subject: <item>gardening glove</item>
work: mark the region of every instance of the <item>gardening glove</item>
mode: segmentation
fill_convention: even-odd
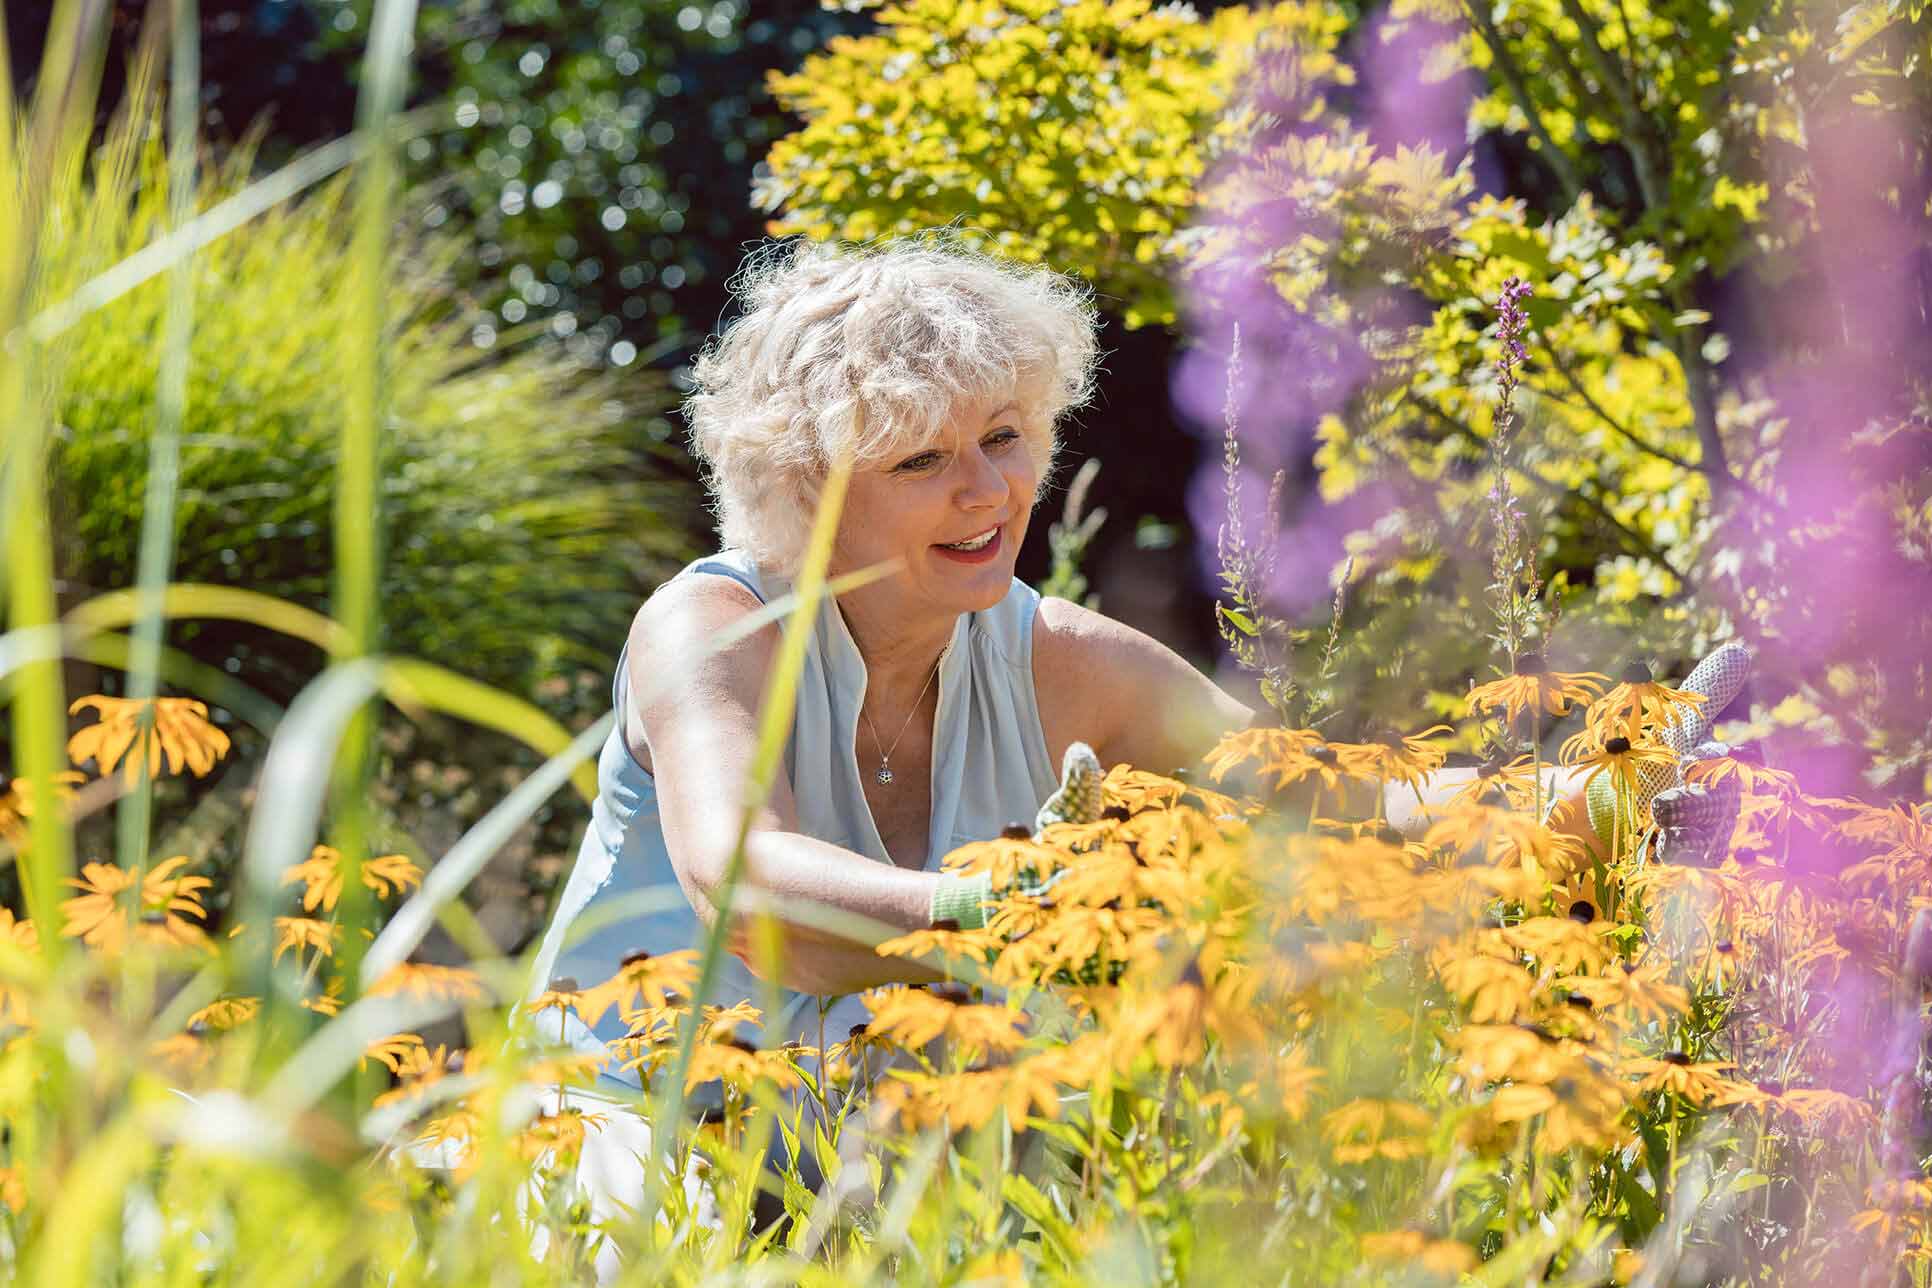
[[[1704,758],[1698,754],[1717,718],[1743,689],[1750,675],[1752,656],[1750,649],[1740,641],[1729,642],[1705,657],[1678,688],[1704,695],[1707,700],[1691,711],[1678,710],[1661,732],[1662,742],[1680,758],[1673,764],[1647,764],[1638,769],[1636,797],[1631,803],[1638,835],[1654,820],[1653,803],[1662,791],[1682,785],[1683,762]],[[1585,796],[1592,828],[1607,846],[1615,834],[1615,792],[1608,774],[1593,779]],[[1684,811],[1678,816],[1685,826],[1706,807],[1684,804],[1691,797],[1679,795],[1669,809]],[[1701,830],[1718,826],[1713,818],[1697,825]],[[1729,830],[1717,843],[1728,840]]]
[[[963,876],[943,873],[933,892],[930,907],[931,923],[952,922],[961,930],[979,929],[985,926],[987,910],[1001,899],[1017,893],[1035,898],[1045,894],[1068,870],[1062,867],[1043,879],[1030,869],[1021,869],[1012,884],[995,891],[988,873]],[[1026,833],[1023,826],[1009,830],[1036,840],[1053,823],[1088,823],[1100,819],[1102,808],[1101,780],[1105,775],[1093,750],[1082,741],[1069,745],[1064,758],[1061,785],[1037,811],[1032,833]]]
[[[1741,802],[1741,780],[1733,774],[1718,782],[1686,783],[1660,791],[1650,802],[1651,813],[1658,830],[1652,842],[1652,853],[1658,861],[1707,868],[1720,862],[1737,823]],[[1705,742],[1694,748],[1687,760],[1691,763],[1730,755],[1733,749],[1721,742]]]

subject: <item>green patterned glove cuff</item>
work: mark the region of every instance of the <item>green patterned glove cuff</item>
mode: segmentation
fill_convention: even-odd
[[[961,931],[982,929],[986,923],[986,904],[991,898],[990,874],[981,873],[964,877],[941,873],[931,895],[930,922],[935,925],[943,921],[953,921]]]

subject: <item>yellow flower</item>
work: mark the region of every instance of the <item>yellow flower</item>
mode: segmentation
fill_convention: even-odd
[[[151,1043],[148,1049],[150,1055],[164,1062],[178,1075],[184,1076],[192,1074],[207,1066],[214,1053],[208,1042],[191,1033],[181,1032]]]
[[[1471,709],[1479,713],[1501,710],[1506,721],[1513,724],[1527,711],[1556,718],[1566,714],[1573,704],[1594,699],[1601,693],[1608,677],[1594,672],[1568,673],[1546,670],[1538,654],[1525,654],[1518,659],[1516,673],[1476,687],[1466,696]]]
[[[1434,1238],[1419,1230],[1405,1229],[1361,1236],[1361,1251],[1364,1256],[1375,1260],[1414,1262],[1430,1273],[1452,1279],[1472,1269],[1478,1261],[1475,1251],[1459,1240]]]
[[[23,1177],[22,1169],[15,1167],[0,1167],[0,1202],[17,1215],[24,1210],[27,1200],[27,1190]]]
[[[741,1038],[729,1036],[718,1039],[702,1041],[694,1050],[686,1081],[686,1090],[717,1079],[745,1091],[758,1082],[769,1082],[780,1090],[799,1086],[800,1078],[787,1053],[782,1050],[762,1050]]]
[[[224,997],[199,1010],[189,1017],[187,1027],[192,1030],[198,1025],[220,1031],[232,1029],[253,1019],[260,1012],[261,998],[249,996]]]
[[[1626,1060],[1622,1067],[1625,1073],[1642,1075],[1640,1086],[1643,1091],[1660,1091],[1673,1093],[1696,1105],[1706,1105],[1735,1084],[1719,1076],[1723,1071],[1736,1067],[1731,1061],[1694,1061],[1684,1052],[1669,1052],[1663,1058],[1640,1057]]]
[[[587,1025],[595,1025],[609,1007],[615,1006],[620,1017],[628,1023],[631,1015],[646,1007],[659,1008],[667,1006],[673,996],[688,995],[696,983],[698,953],[694,950],[679,950],[661,955],[640,951],[623,957],[617,972],[608,980],[582,992],[577,1003],[579,1013]]]
[[[1360,1097],[1332,1111],[1322,1119],[1321,1134],[1330,1141],[1335,1162],[1344,1164],[1364,1162],[1380,1157],[1397,1160],[1421,1156],[1429,1151],[1429,1142],[1423,1133],[1433,1124],[1433,1117],[1421,1107],[1407,1102]]]
[[[334,911],[342,890],[341,853],[330,846],[319,844],[313,847],[309,858],[289,868],[283,875],[282,884],[287,885],[302,882],[305,886],[302,902],[304,912]],[[368,858],[361,867],[361,883],[384,899],[394,891],[421,886],[422,870],[405,856],[397,854]]]
[[[446,999],[462,1002],[481,1001],[486,996],[482,980],[475,970],[427,963],[401,962],[371,983],[367,991],[372,996],[400,993],[425,1000]]]
[[[1557,980],[1559,986],[1582,995],[1598,1010],[1624,1014],[1638,1024],[1664,1019],[1673,1014],[1687,1014],[1691,1008],[1688,990],[1667,981],[1667,969],[1660,963],[1642,966],[1620,963],[1601,975],[1566,975]]]
[[[1655,765],[1667,769],[1676,764],[1677,758],[1669,749],[1657,744],[1636,743],[1619,735],[1599,741],[1592,730],[1587,729],[1565,741],[1559,753],[1563,763],[1575,767],[1586,767],[1590,770],[1581,786],[1586,787],[1600,775],[1607,773],[1611,775],[1613,789],[1622,791],[1634,799],[1641,789],[1640,772],[1645,766]]]
[[[1671,727],[1706,701],[1705,695],[1672,688],[1654,680],[1647,666],[1639,663],[1626,673],[1626,677],[1590,706],[1585,715],[1585,732],[1598,744],[1619,736],[1634,744],[1640,740],[1646,726],[1660,732]]]
[[[1278,728],[1253,728],[1225,734],[1203,760],[1210,777],[1219,783],[1230,770],[1249,762],[1258,762],[1263,773],[1287,758],[1300,755],[1324,742],[1323,736],[1312,730],[1294,730]]]
[[[892,986],[867,991],[861,999],[872,1016],[866,1031],[912,1051],[942,1036],[954,1042],[991,1053],[1007,1053],[1020,1048],[1027,1020],[1026,1013],[1004,1005],[959,1005],[925,988]]]
[[[1325,1070],[1309,1065],[1306,1047],[1298,1044],[1275,1060],[1273,1073],[1283,1111],[1291,1121],[1299,1121],[1306,1113],[1311,1093],[1325,1076]]]
[[[1535,978],[1518,963],[1483,955],[1470,955],[1453,959],[1440,969],[1439,975],[1446,990],[1469,1005],[1469,1018],[1476,1023],[1510,1022],[1528,1013],[1535,988]]]
[[[426,1048],[425,1040],[415,1033],[397,1033],[378,1040],[368,1045],[362,1058],[359,1062],[359,1067],[365,1067],[370,1060],[378,1061],[387,1067],[392,1074],[400,1074],[416,1053]]]
[[[294,951],[298,965],[306,968],[309,963],[308,953],[324,958],[332,956],[336,942],[340,935],[340,927],[334,923],[303,917],[276,916],[274,920],[276,944],[272,959],[277,962],[285,952]]]
[[[1597,970],[1608,960],[1610,953],[1598,931],[1599,923],[1587,926],[1569,917],[1538,916],[1502,929],[1499,933],[1503,940],[1537,961],[1542,968],[1562,972],[1576,972],[1584,969]]]
[[[1615,1145],[1620,1135],[1618,1124],[1628,1104],[1623,1084],[1587,1068],[1556,1079],[1547,1084],[1514,1084],[1498,1088],[1487,1108],[1490,1116],[1499,1123],[1518,1122],[1541,1114],[1544,1122],[1534,1141],[1539,1152],[1555,1155],[1577,1147],[1600,1149]]]
[[[1444,748],[1427,740],[1435,734],[1452,732],[1448,725],[1436,725],[1416,735],[1403,736],[1392,733],[1374,740],[1357,744],[1329,743],[1348,771],[1358,777],[1415,786],[1441,766],[1446,755]]]
[[[1450,1040],[1460,1051],[1458,1066],[1472,1078],[1488,1081],[1510,1079],[1520,1083],[1543,1084],[1587,1075],[1589,1068],[1587,1048],[1572,1039],[1562,1038],[1541,1025],[1522,1023],[1488,1025],[1471,1023],[1454,1033]]]
[[[6,976],[0,976],[0,1024],[10,1024],[25,1028],[32,1025],[30,990],[7,980]],[[11,909],[0,905],[0,937],[22,952],[37,955],[40,946],[37,929],[31,919],[16,919]]]
[[[77,699],[69,708],[70,716],[90,707],[99,712],[99,721],[76,732],[67,743],[68,758],[77,766],[94,759],[102,776],[110,774],[125,755],[125,781],[135,783],[144,772],[151,777],[159,773],[165,757],[169,772],[178,773],[185,766],[198,777],[205,776],[230,748],[230,738],[207,720],[207,708],[201,701],[179,698],[155,698],[151,716],[148,705],[131,700],[92,695]]]
[[[1526,754],[1505,761],[1501,753],[1479,767],[1475,776],[1463,783],[1449,798],[1449,805],[1478,804],[1494,804],[1495,800],[1487,799],[1492,791],[1499,793],[1504,802],[1517,808],[1529,809],[1539,782],[1535,760]]]
[[[207,916],[198,891],[213,884],[208,877],[173,875],[190,861],[183,855],[161,862],[140,879],[112,864],[85,863],[81,878],[69,878],[67,883],[85,892],[62,902],[63,935],[81,938],[86,945],[109,955],[119,954],[131,940],[166,947],[209,947],[205,930],[180,915]]]
[[[574,1159],[580,1152],[589,1131],[602,1129],[609,1122],[606,1115],[586,1111],[574,1106],[566,1106],[560,1113],[542,1113],[516,1135],[515,1146],[522,1157],[534,1161],[549,1153],[558,1162]]]
[[[17,851],[24,849],[28,841],[28,821],[32,818],[33,808],[29,780],[16,778],[9,782],[6,792],[0,794],[0,838]],[[85,775],[72,771],[61,771],[51,775],[55,799],[63,801],[71,798],[74,788],[86,782]]]
[[[306,996],[302,998],[300,1003],[304,1008],[326,1017],[332,1017],[340,1013],[342,1002],[342,994],[345,986],[342,977],[333,976],[327,980],[321,993],[311,997]]]
[[[1144,811],[1170,808],[1190,798],[1210,817],[1239,816],[1244,810],[1233,798],[1192,783],[1142,770],[1121,762],[1109,770],[1102,783],[1104,805],[1121,807],[1131,815]]]

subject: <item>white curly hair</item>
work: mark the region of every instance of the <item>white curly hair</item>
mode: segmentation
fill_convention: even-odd
[[[743,549],[762,567],[790,577],[803,553],[824,479],[836,459],[863,469],[932,445],[953,415],[992,399],[1013,397],[1023,408],[1018,422],[1044,493],[1058,448],[1060,419],[1092,398],[1099,353],[1092,289],[1075,277],[979,251],[952,228],[862,245],[799,239],[767,243],[752,251],[729,285],[744,311],[704,345],[692,366],[693,390],[682,405],[725,546]]]

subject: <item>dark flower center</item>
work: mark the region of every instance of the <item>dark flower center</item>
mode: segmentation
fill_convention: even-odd
[[[1624,669],[1620,677],[1622,682],[1635,685],[1642,684],[1649,684],[1654,682],[1654,674],[1648,663],[1641,661],[1632,663]]]
[[[1523,676],[1539,676],[1548,673],[1547,660],[1541,651],[1533,651],[1520,654],[1516,661],[1515,674]]]
[[[1672,1051],[1663,1055],[1662,1059],[1667,1063],[1681,1067],[1689,1066],[1692,1062],[1691,1058],[1687,1053],[1680,1051]]]
[[[1606,741],[1604,745],[1604,751],[1611,755],[1622,755],[1630,751],[1632,745],[1627,737],[1617,736]]]
[[[1339,757],[1333,748],[1324,743],[1315,745],[1309,749],[1308,754],[1316,761],[1326,766],[1333,766],[1338,763]]]
[[[1577,900],[1570,905],[1568,909],[1569,918],[1581,924],[1587,925],[1596,918],[1596,909],[1588,900]]]

